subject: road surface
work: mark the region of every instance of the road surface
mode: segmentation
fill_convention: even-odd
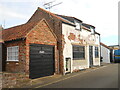
[[[85,73],[81,73],[77,75],[70,78],[68,76],[68,79],[59,80],[57,83],[57,81],[54,83],[50,82],[52,83],[47,85],[43,85],[43,87],[39,86],[41,87],[37,86],[37,88],[118,88],[118,64],[109,64],[111,65],[107,65],[91,71]]]

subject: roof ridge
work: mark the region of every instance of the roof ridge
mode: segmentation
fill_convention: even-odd
[[[42,8],[38,7],[38,9],[40,9],[46,12],[59,19],[59,20],[63,20],[61,21],[66,22],[73,25],[74,24],[58,16],[53,13]]]
[[[18,27],[26,25],[28,25],[35,22],[38,23],[38,21],[31,21],[33,22],[24,23],[19,25],[13,26],[2,30],[4,31],[9,29]]]

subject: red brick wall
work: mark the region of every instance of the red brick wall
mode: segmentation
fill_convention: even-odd
[[[15,41],[7,42],[4,44],[6,48],[4,49],[6,49],[5,52],[5,60],[7,60],[7,47],[15,46],[19,46],[19,61],[6,61],[6,71],[11,72],[25,72],[25,67],[26,63],[25,59],[26,55],[25,50],[26,52],[25,45],[25,40],[21,41]]]
[[[43,19],[44,17],[48,23],[57,37],[57,44],[58,48],[59,58],[60,59],[59,62],[60,69],[60,73],[63,73],[63,51],[62,36],[62,22],[57,18],[50,15],[50,14],[43,10],[38,8],[31,18],[30,18],[28,22],[37,21],[39,21]]]
[[[29,75],[27,75],[24,73],[10,73],[2,72],[4,73],[0,73],[0,75],[2,78],[1,77],[2,85],[1,84],[2,88],[19,88],[19,87],[24,85],[30,82]]]
[[[29,57],[29,50],[30,52],[29,48],[29,44],[33,43],[36,44],[52,45],[56,46],[55,47],[55,73],[58,73],[58,56],[57,43],[56,36],[54,36],[51,30],[45,21],[43,21],[41,22],[35,27],[33,29],[27,36],[26,43],[27,47],[26,45],[26,57],[27,65],[26,67],[27,71],[29,71],[29,67],[28,68],[27,66],[29,66],[29,60],[30,60]]]
[[[31,32],[26,36],[26,40],[18,40],[14,41],[6,42],[4,44],[6,48],[8,47],[15,46],[19,46],[19,61],[6,61],[6,71],[11,72],[25,72],[29,74],[29,59],[30,61],[29,56],[29,47],[30,43],[38,44],[53,45],[55,46],[55,52],[54,50],[55,54],[55,73],[59,73],[59,54],[57,44],[57,39],[56,37],[49,27],[49,25],[44,21],[41,22],[31,30]],[[7,60],[7,49],[5,49],[6,53],[5,51],[5,60]]]

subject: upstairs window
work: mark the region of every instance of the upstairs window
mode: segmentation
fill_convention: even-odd
[[[80,30],[80,24],[79,23],[75,23],[76,26],[75,29]]]
[[[75,21],[75,29],[77,30],[81,30],[81,26],[80,22],[79,22],[75,20],[74,23]]]
[[[98,47],[95,47],[95,58],[98,58],[99,56]]]
[[[95,34],[95,30],[92,28],[90,28],[91,32],[91,34],[95,35],[93,34]]]
[[[73,60],[84,59],[85,59],[85,46],[80,46],[74,45],[73,48]]]
[[[14,46],[12,47],[7,47],[7,61],[18,61],[19,49],[19,47],[18,46]]]

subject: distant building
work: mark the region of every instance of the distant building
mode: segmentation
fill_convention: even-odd
[[[110,45],[112,46],[108,46],[112,49],[110,50],[111,56],[111,62],[115,62],[115,60],[114,51],[120,49],[120,45]]]
[[[101,52],[102,62],[106,63],[110,63],[111,62],[110,59],[110,50],[111,48],[101,42],[100,44],[101,46]]]
[[[110,45],[109,47],[115,50],[120,49],[120,45]]]

